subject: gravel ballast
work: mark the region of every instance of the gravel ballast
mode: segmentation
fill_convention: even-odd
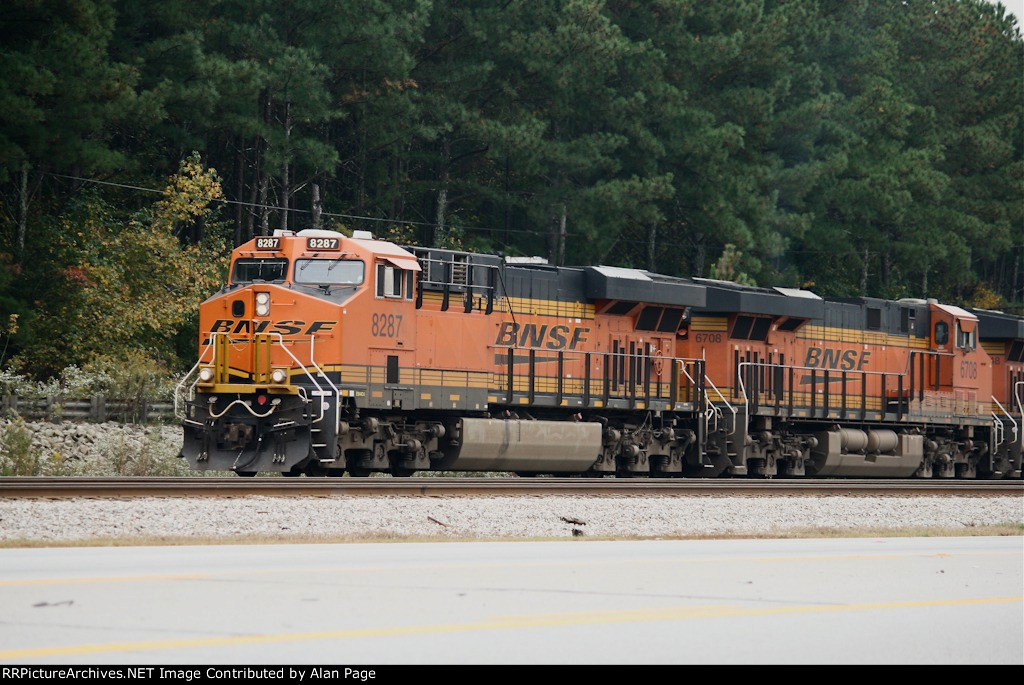
[[[294,498],[249,496],[234,498],[37,499],[0,499],[0,541],[66,542],[105,539],[114,540],[249,539],[253,538],[394,539],[431,537],[468,539],[491,538],[637,537],[678,537],[751,534],[768,535],[814,530],[966,529],[993,525],[1024,526],[1024,499],[1018,496],[981,497],[811,496],[738,497],[724,496],[521,496],[438,498],[434,497],[348,496]]]

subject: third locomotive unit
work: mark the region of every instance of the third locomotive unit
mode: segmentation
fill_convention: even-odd
[[[185,435],[182,453],[194,469],[336,476],[380,471],[400,475],[426,470],[637,476],[780,476],[1020,478],[1024,357],[1024,319],[995,312],[963,309],[929,300],[823,299],[805,290],[751,287],[700,278],[674,278],[640,270],[599,266],[576,268],[440,249],[404,248],[359,232],[350,238],[332,231],[306,230],[258,237],[233,251],[228,285],[200,306],[200,360],[178,391]]]

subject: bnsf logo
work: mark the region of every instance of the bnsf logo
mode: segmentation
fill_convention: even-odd
[[[314,321],[307,325],[305,321],[297,320],[293,321],[289,320],[277,322],[261,321],[254,323],[248,320],[216,320],[210,329],[211,333],[249,334],[270,333],[278,333],[284,336],[301,334],[308,335],[317,332],[330,332],[337,323],[332,321]]]
[[[501,326],[494,344],[498,346],[513,346],[552,349],[550,350],[568,349],[572,350],[577,348],[579,344],[587,341],[586,334],[590,332],[589,328],[577,327],[571,328],[564,325],[548,326],[529,323],[520,325],[512,322],[505,322]]]
[[[808,348],[804,366],[814,368],[825,368],[845,371],[862,370],[869,360],[870,351],[843,350],[828,348]]]

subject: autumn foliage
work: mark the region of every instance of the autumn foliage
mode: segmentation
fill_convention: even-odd
[[[42,302],[32,317],[36,343],[24,349],[13,361],[17,369],[56,372],[70,364],[84,364],[97,357],[135,350],[150,354],[155,364],[178,365],[174,342],[179,332],[194,324],[199,304],[222,285],[225,275],[229,249],[216,229],[214,202],[224,197],[215,171],[204,167],[197,154],[182,161],[179,172],[171,178],[160,200],[140,210],[122,224],[108,205],[93,195],[71,215],[62,217],[58,253],[74,259],[55,276],[59,296]],[[179,236],[199,222],[207,224],[202,240],[192,243]]]

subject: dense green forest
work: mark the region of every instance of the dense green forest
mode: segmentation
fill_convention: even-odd
[[[367,229],[402,241],[545,257],[558,264],[609,264],[752,283],[810,288],[821,294],[940,298],[950,302],[1020,311],[1024,288],[1024,48],[1016,18],[986,0],[133,0],[5,0],[0,9],[0,366],[44,379],[73,364],[98,369],[157,362],[173,370],[193,360],[197,304],[218,286],[230,246],[277,228]]]

